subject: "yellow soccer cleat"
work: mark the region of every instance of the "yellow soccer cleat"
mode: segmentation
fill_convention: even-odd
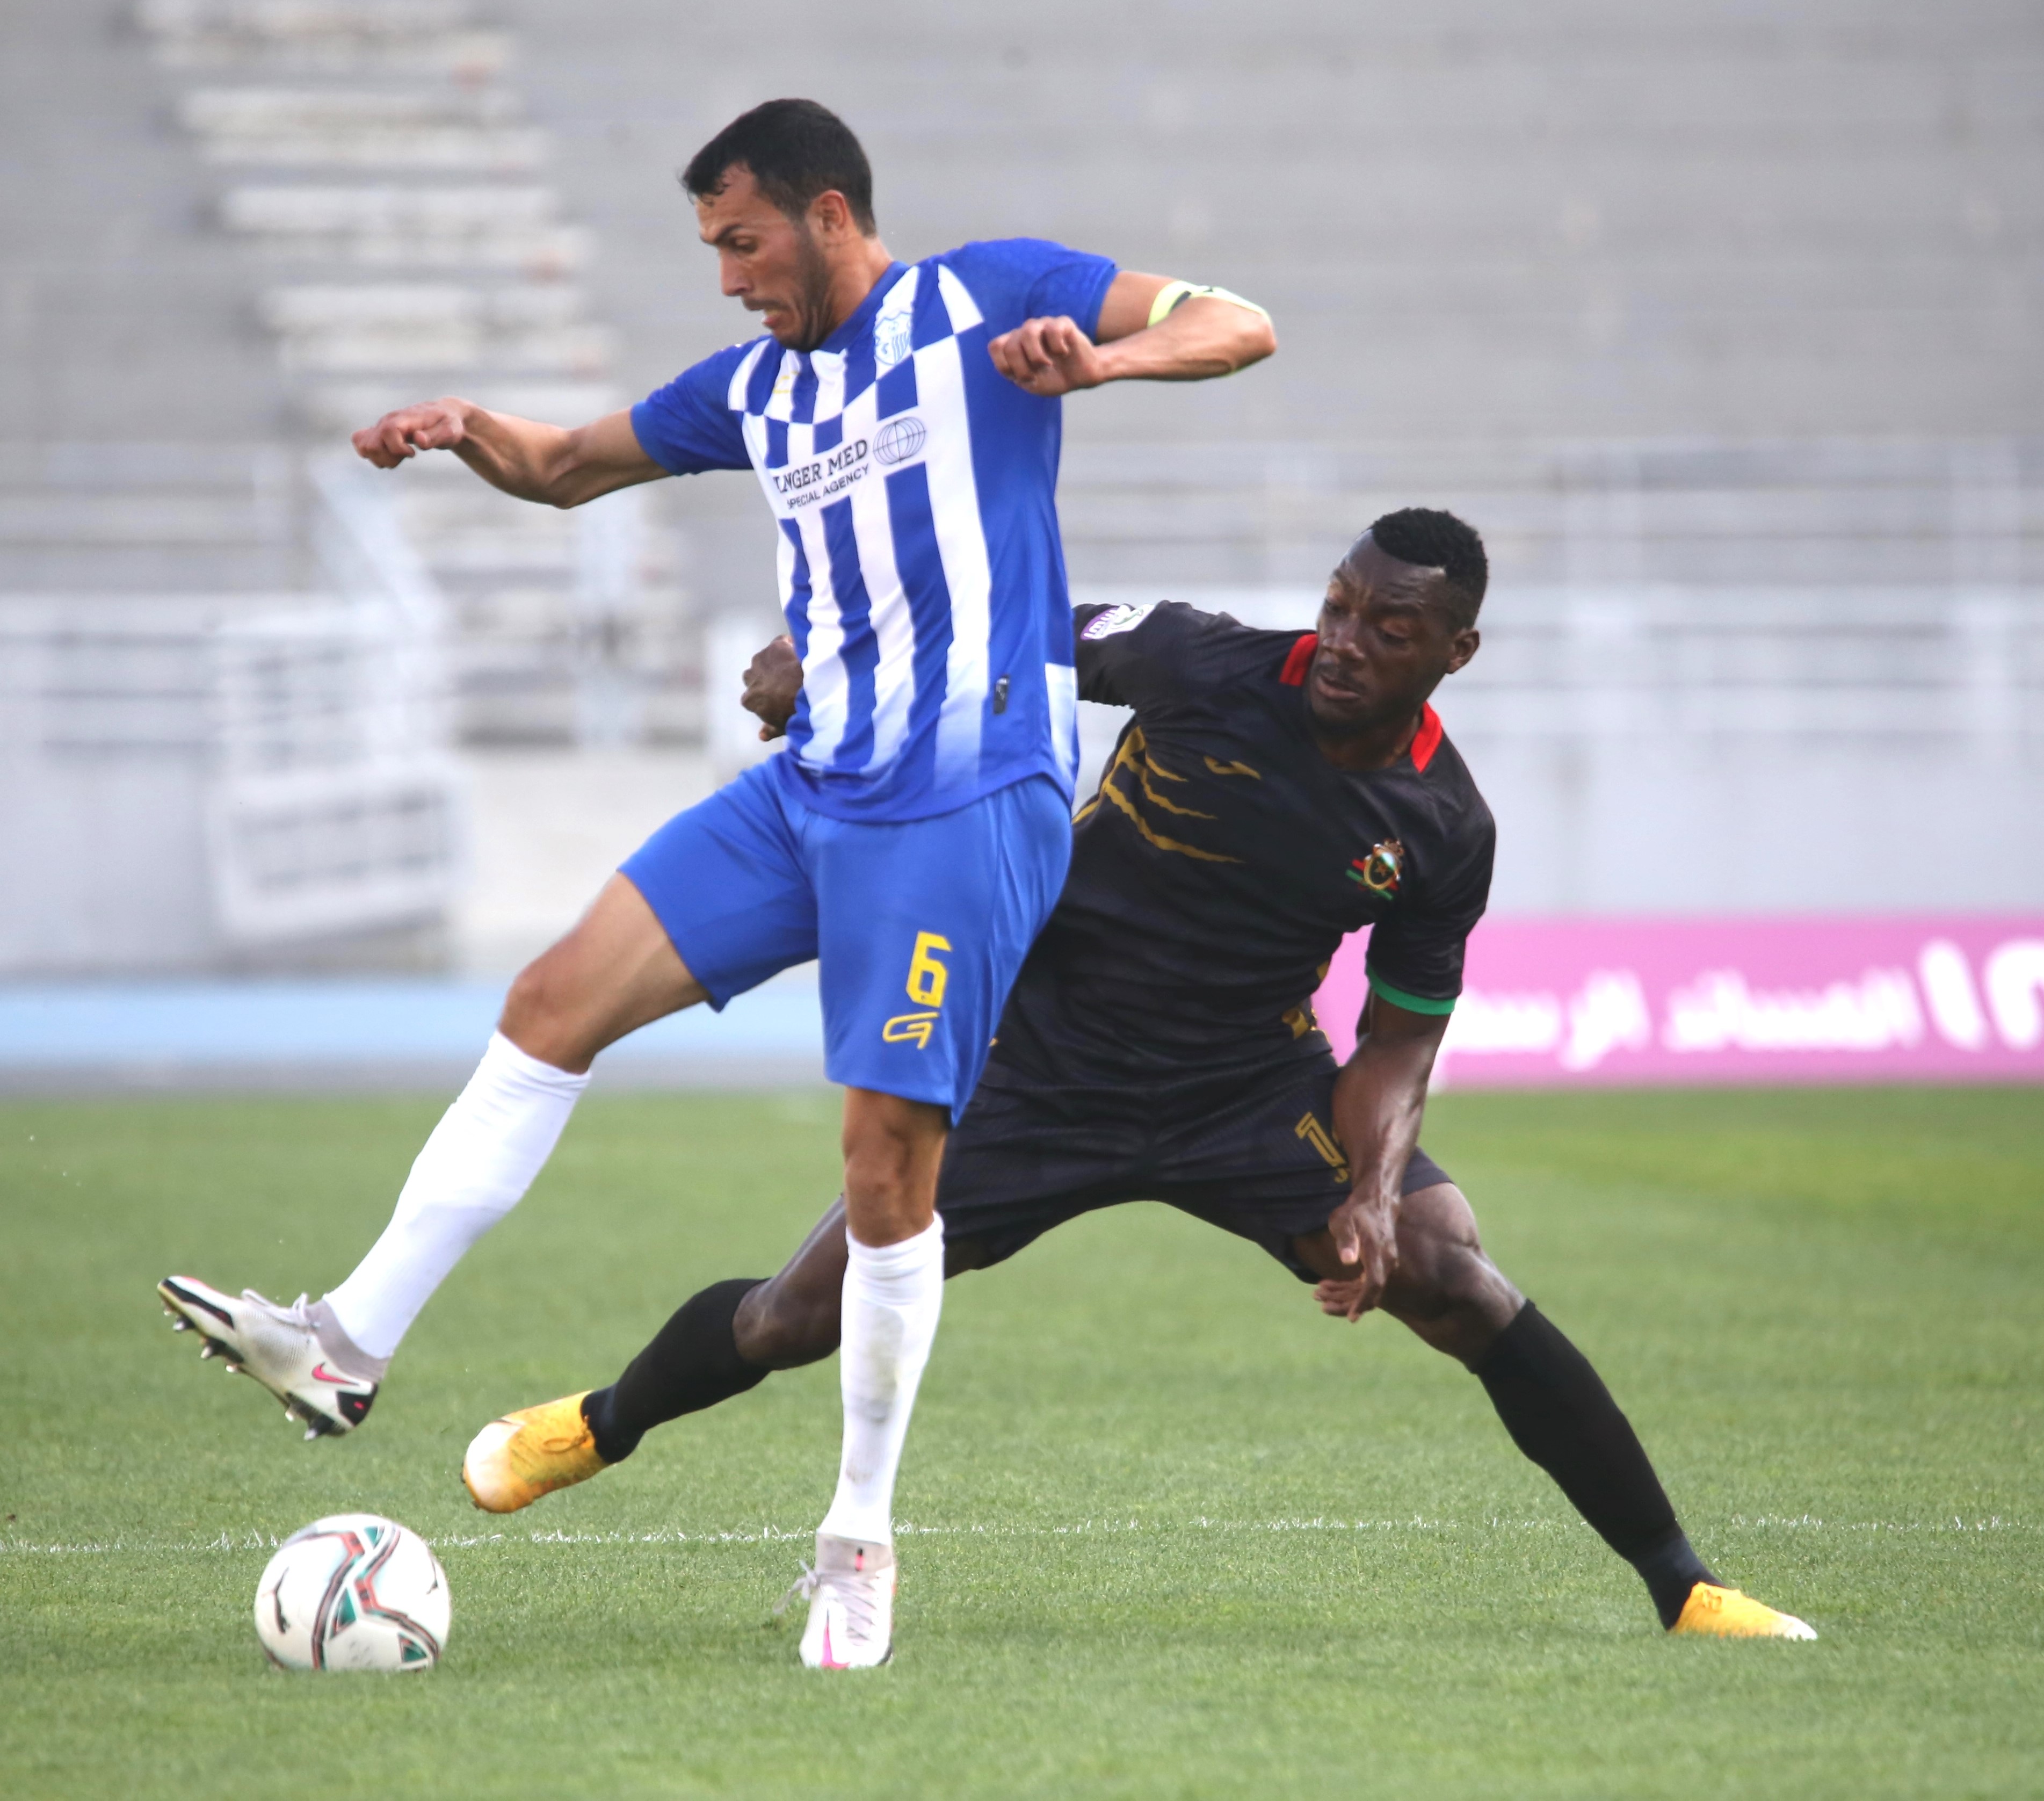
[[[1738,1590],[1699,1581],[1692,1588],[1675,1624],[1669,1629],[1672,1634],[1735,1637],[1773,1637],[1796,1640],[1815,1640],[1819,1634],[1802,1619],[1768,1607]]]
[[[586,1391],[505,1415],[484,1427],[469,1445],[462,1468],[463,1480],[477,1507],[494,1513],[509,1513],[525,1507],[551,1491],[586,1480],[608,1466],[598,1453],[581,1409]]]

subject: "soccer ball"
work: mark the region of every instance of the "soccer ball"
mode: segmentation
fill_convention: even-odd
[[[451,1605],[445,1574],[432,1550],[416,1534],[390,1520],[364,1513],[324,1518],[295,1533],[275,1552],[259,1581],[254,1606],[255,1625],[264,1650],[275,1664],[289,1668],[394,1671],[431,1668],[439,1660],[448,1630]]]

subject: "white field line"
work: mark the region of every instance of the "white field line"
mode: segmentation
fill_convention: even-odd
[[[1261,1521],[1230,1521],[1199,1516],[1181,1520],[1094,1519],[1055,1526],[997,1524],[932,1526],[898,1522],[897,1537],[1004,1537],[1097,1536],[1204,1532],[1228,1534],[1540,1532],[1589,1530],[1580,1520],[1487,1518],[1470,1522],[1416,1515],[1404,1519],[1289,1518]],[[435,1549],[644,1545],[713,1545],[810,1541],[814,1528],[795,1530],[765,1524],[751,1528],[685,1530],[445,1534],[426,1540]],[[1728,1516],[1716,1524],[1718,1530],[1837,1534],[1961,1535],[2036,1532],[2036,1522],[2000,1516],[1911,1522],[1828,1520],[1806,1514],[1796,1516]],[[0,1556],[122,1556],[231,1553],[276,1549],[283,1541],[270,1533],[222,1531],[212,1538],[45,1543],[0,1535]]]

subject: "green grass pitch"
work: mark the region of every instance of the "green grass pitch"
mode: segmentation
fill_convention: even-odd
[[[834,1190],[835,1117],[829,1096],[592,1096],[528,1202],[465,1264],[424,1316],[367,1428],[352,1441],[305,1445],[262,1392],[202,1364],[158,1313],[150,1286],[172,1269],[290,1296],[335,1282],[377,1228],[440,1104],[431,1099],[8,1103],[0,1125],[0,1791],[10,1796],[1002,1796],[1997,1795],[2044,1790],[2044,1100],[2036,1091],[1443,1097],[1426,1140],[1472,1195],[1494,1255],[1596,1360],[1647,1441],[1696,1542],[1724,1576],[1817,1624],[1817,1645],[1668,1641],[1637,1584],[1510,1446],[1475,1382],[1385,1320],[1339,1325],[1258,1253],[1153,1206],[1125,1209],[1062,1231],[1009,1265],[953,1284],[898,1495],[904,1574],[895,1666],[870,1676],[821,1680],[796,1666],[793,1630],[766,1623],[828,1496],[838,1437],[834,1363],[656,1433],[631,1464],[503,1522],[472,1511],[455,1473],[467,1437],[494,1413],[605,1380],[678,1300],[710,1278],[771,1270]],[[423,1676],[294,1677],[263,1664],[249,1606],[270,1541],[321,1514],[360,1507],[398,1517],[438,1544],[455,1597],[447,1661]]]

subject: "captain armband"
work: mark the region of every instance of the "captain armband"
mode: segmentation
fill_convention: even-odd
[[[1266,309],[1232,291],[1219,287],[1176,280],[1168,283],[1160,291],[1153,303],[1146,324],[1150,328],[1158,325],[1187,300],[1197,298],[1212,298],[1251,312],[1269,322],[1270,317]]]

